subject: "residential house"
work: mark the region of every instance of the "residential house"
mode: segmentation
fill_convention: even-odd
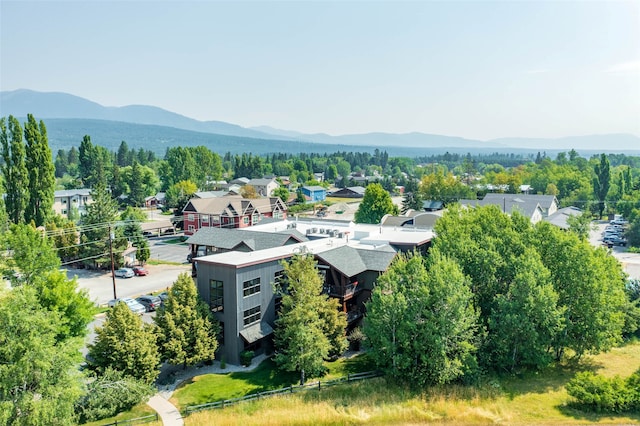
[[[90,189],[73,189],[71,190],[59,190],[54,192],[54,198],[53,209],[55,213],[63,216],[68,217],[69,213],[74,207],[81,216],[86,212],[86,206],[93,202]]]
[[[331,197],[348,198],[364,198],[365,188],[361,186],[354,186],[350,187],[342,188],[338,190],[334,191],[330,194]]]
[[[201,228],[208,227],[242,228],[255,225],[265,218],[285,219],[287,215],[287,206],[277,197],[254,199],[247,199],[235,196],[213,198],[192,198],[183,209],[184,229],[185,235],[192,235]]]
[[[272,195],[273,191],[279,187],[279,185],[274,178],[269,179],[251,179],[247,184],[253,186],[257,194],[264,197],[268,197]]]
[[[301,190],[304,196],[311,202],[324,201],[326,198],[326,189],[320,186],[302,186]]]
[[[145,207],[148,208],[160,208],[164,206],[165,204],[166,194],[163,192],[158,192],[156,195],[152,196],[145,197]]]
[[[220,322],[223,330],[219,355],[232,364],[239,364],[241,351],[249,350],[269,352],[272,348],[272,334],[281,301],[281,285],[284,277],[282,262],[298,254],[307,253],[314,256],[323,279],[323,287],[326,294],[339,300],[342,309],[347,315],[348,322],[352,327],[362,315],[364,306],[379,275],[386,270],[399,250],[425,250],[433,237],[433,231],[343,222],[286,220],[239,230],[206,230],[201,239],[199,233],[189,239],[190,243],[220,248],[216,253],[194,259],[198,292]],[[308,241],[294,242],[303,235]],[[272,232],[274,236],[266,237],[264,232]],[[232,237],[232,232],[239,232],[238,237]]]
[[[583,214],[582,210],[576,207],[571,206],[569,207],[561,208],[552,214],[544,218],[543,220],[552,224],[564,230],[569,230],[570,226],[568,222],[569,217],[574,216],[579,216]]]
[[[483,200],[460,200],[461,205],[469,207],[492,205],[498,206],[503,212],[511,214],[512,212],[517,210],[521,214],[528,218],[534,224],[556,212],[558,208],[558,202],[555,196],[545,195],[487,193]]]

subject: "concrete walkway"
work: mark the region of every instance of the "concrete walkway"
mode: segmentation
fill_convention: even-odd
[[[160,417],[162,422],[164,426],[183,426],[184,424],[182,417],[178,409],[167,400],[163,398],[160,394],[156,394],[146,403],[157,412]]]

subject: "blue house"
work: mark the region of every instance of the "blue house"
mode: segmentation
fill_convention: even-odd
[[[305,197],[308,197],[311,202],[321,201],[325,200],[326,196],[326,189],[320,186],[302,186],[302,192]]]

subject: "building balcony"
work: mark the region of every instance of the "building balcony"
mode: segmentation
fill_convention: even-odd
[[[350,299],[362,290],[358,285],[358,282],[354,282],[344,286],[338,285],[334,285],[328,286],[328,293],[330,297],[339,298],[345,301]]]

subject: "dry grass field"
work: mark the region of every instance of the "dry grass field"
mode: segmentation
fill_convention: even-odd
[[[621,425],[640,424],[640,413],[621,415],[601,415],[582,412],[570,406],[570,399],[565,390],[565,385],[578,371],[589,370],[608,376],[620,375],[625,378],[640,367],[640,342],[635,342],[606,353],[583,358],[579,364],[556,366],[540,373],[517,377],[506,377],[490,380],[478,387],[452,386],[438,387],[419,392],[389,384],[382,378],[332,388],[320,391],[308,391],[296,394],[240,404],[229,408],[199,412],[185,418],[186,425],[296,425],[374,424],[412,425],[416,424],[515,425],[564,425],[609,424]]]

